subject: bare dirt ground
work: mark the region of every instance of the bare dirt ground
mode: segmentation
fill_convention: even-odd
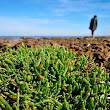
[[[51,46],[54,45],[63,46],[61,47],[72,49],[73,52],[77,52],[79,55],[84,54],[90,56],[91,59],[95,59],[95,63],[96,61],[99,65],[101,69],[104,65],[105,68],[106,66],[107,72],[110,72],[110,37],[98,37],[94,39],[90,37],[80,38],[41,38],[37,39],[39,38],[29,37],[22,37],[20,38],[0,38],[0,49],[5,51],[5,48],[8,47],[13,48],[17,48],[21,46],[22,44],[23,43],[27,45],[28,47],[33,46],[39,46],[37,47],[47,45]]]

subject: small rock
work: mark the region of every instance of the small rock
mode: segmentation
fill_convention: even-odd
[[[104,61],[104,66],[105,68],[110,70],[110,61],[106,61],[105,63]]]
[[[1,41],[0,43],[0,48],[4,47],[3,46],[3,43]]]
[[[99,53],[95,53],[93,54],[93,58],[94,58],[96,63],[100,63],[105,61],[105,58]]]
[[[110,47],[110,44],[105,44],[109,47]]]

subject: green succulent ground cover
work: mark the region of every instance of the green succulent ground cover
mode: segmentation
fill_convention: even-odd
[[[18,50],[7,48],[5,52],[1,51],[0,56],[0,106],[2,109],[9,110],[104,110],[106,106],[107,96],[110,91],[110,84],[109,75],[104,68],[101,70],[99,70],[98,66],[91,60],[83,55],[79,57],[76,53],[72,53],[72,51],[61,47],[53,46],[51,47],[45,46],[39,49],[36,47],[32,48],[29,48],[23,45],[23,46],[17,49]]]

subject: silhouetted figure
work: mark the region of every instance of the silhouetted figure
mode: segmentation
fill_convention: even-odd
[[[97,16],[95,15],[91,20],[89,30],[90,28],[92,36],[94,39],[94,32],[97,28],[98,21],[97,20]]]

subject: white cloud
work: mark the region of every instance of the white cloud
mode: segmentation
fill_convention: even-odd
[[[82,23],[80,22],[78,23],[64,20],[60,19],[53,20],[49,19],[27,18],[10,18],[0,17],[0,36],[4,35],[5,37],[5,35],[10,36],[8,35],[15,36],[41,36],[39,35],[44,36],[81,36],[85,35],[86,36],[91,34],[91,33],[88,27],[89,27],[89,21],[83,22]],[[110,27],[109,25],[110,23],[107,24],[107,21],[103,22],[100,20],[99,19],[99,23],[97,31],[96,30],[95,35],[107,35],[109,34],[108,30]]]
[[[53,14],[57,16],[58,15],[67,16],[65,15],[77,13],[84,15],[82,14],[87,14],[87,13],[92,15],[96,14],[100,14],[103,13],[103,17],[107,11],[110,10],[110,2],[106,1],[107,2],[100,2],[100,0],[82,0],[84,1],[80,0],[58,0],[58,7],[51,9],[53,13]]]
[[[64,4],[69,4],[73,1],[69,0],[60,0],[58,1]]]
[[[40,6],[44,8],[44,10],[38,10],[40,11],[36,14],[39,15],[42,13],[42,15],[44,15],[48,14],[49,16],[53,16],[62,17],[67,16],[69,14],[79,13],[80,15],[80,13],[83,14],[87,13],[95,15],[94,14],[96,13],[97,14],[105,12],[107,10],[109,10],[110,12],[110,1],[106,0],[108,1],[98,0],[18,0],[21,1],[23,3],[27,4],[34,7],[33,9],[35,9],[34,11],[37,9],[35,8]]]
[[[70,34],[72,35],[77,34],[68,29],[62,28],[62,26],[70,26],[71,22],[70,22],[63,20],[55,20],[43,19],[27,18],[5,18],[1,17],[0,20],[0,24],[1,24],[0,28],[1,32],[0,30],[0,35],[19,35],[17,36],[22,35],[46,35],[44,36],[53,35],[69,35],[67,34],[71,35]],[[77,26],[78,24],[74,24],[75,27],[75,25]]]

